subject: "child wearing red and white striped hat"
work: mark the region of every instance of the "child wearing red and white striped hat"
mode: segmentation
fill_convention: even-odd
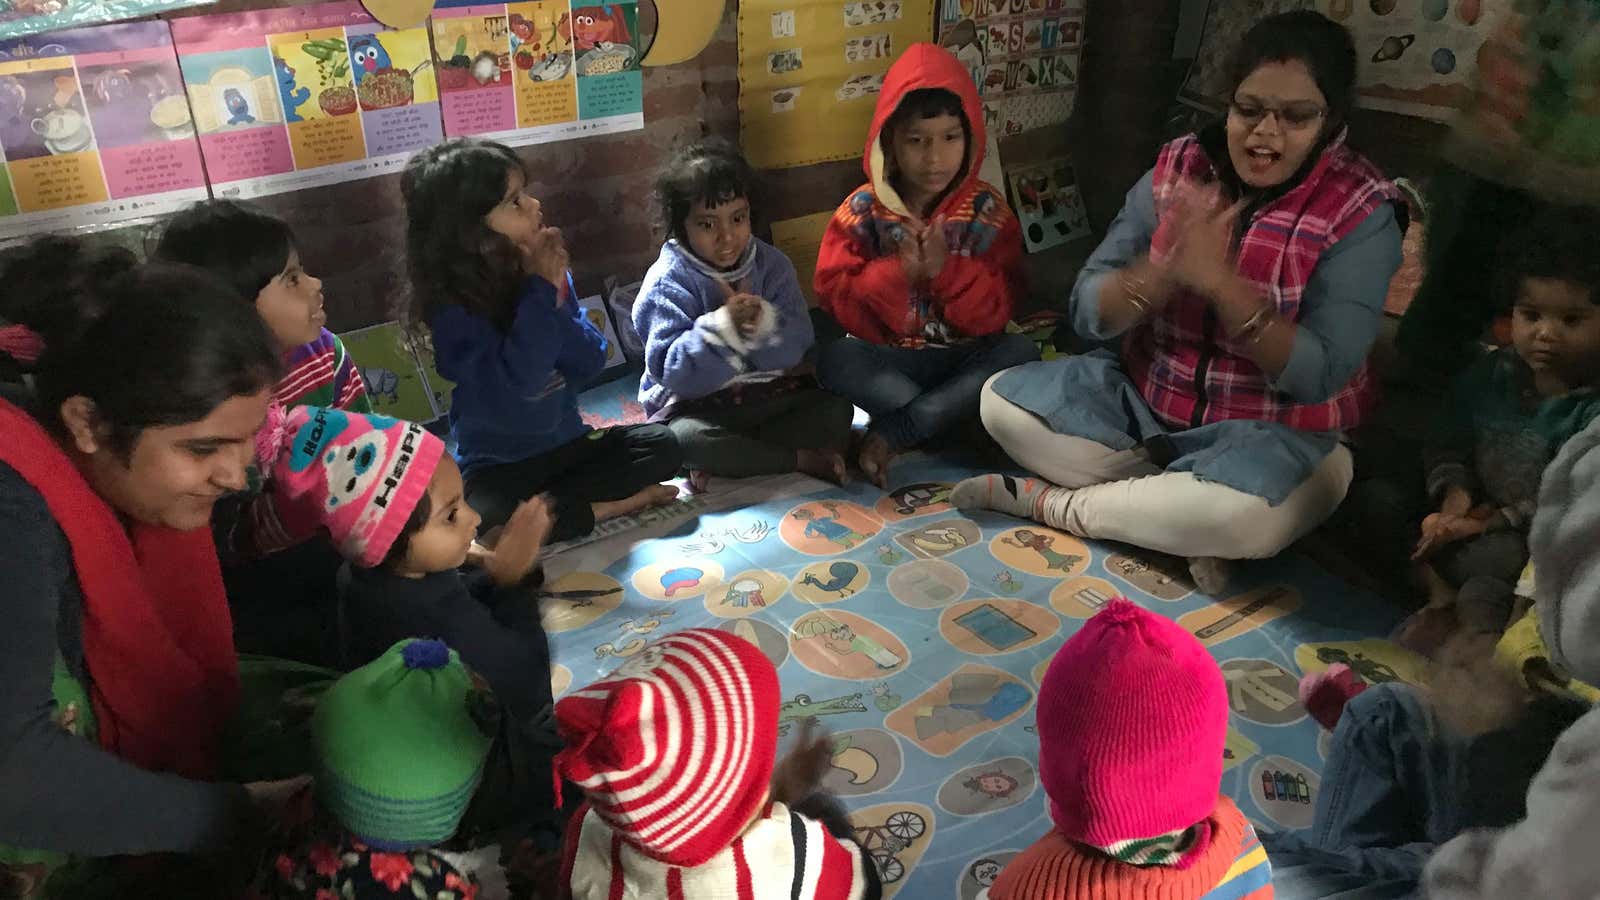
[[[571,693],[556,704],[556,721],[567,747],[555,759],[560,775],[580,786],[588,798],[568,824],[561,869],[561,896],[576,899],[626,897],[758,900],[799,897],[823,900],[875,900],[882,894],[875,866],[834,815],[828,824],[790,808],[787,801],[801,799],[815,781],[796,791],[784,776],[773,787],[780,695],[776,669],[757,647],[727,632],[690,628],[659,639],[603,680]],[[807,809],[827,809],[832,799],[812,796],[797,805]],[[814,755],[817,743],[807,740],[801,755]]]

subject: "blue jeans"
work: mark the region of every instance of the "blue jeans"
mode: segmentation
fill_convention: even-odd
[[[1274,865],[1277,900],[1397,898],[1411,896],[1434,848],[1456,836],[1465,826],[1466,767],[1469,741],[1442,728],[1430,706],[1411,685],[1392,683],[1373,687],[1349,701],[1334,733],[1311,829],[1305,835],[1282,833],[1262,836]]]
[[[965,421],[977,420],[981,387],[992,374],[1039,358],[1038,348],[1027,336],[1003,333],[979,338],[954,346],[913,349],[874,344],[850,336],[823,346],[818,352],[817,377],[824,388],[847,399],[871,415],[871,429],[897,450],[913,447]]]

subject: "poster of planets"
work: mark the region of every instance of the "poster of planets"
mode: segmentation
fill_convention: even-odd
[[[1439,120],[1445,119],[1468,103],[1478,55],[1497,6],[1490,0],[1317,0],[1316,8],[1351,31],[1358,51],[1358,104],[1364,107]]]
[[[780,684],[779,729],[784,749],[808,720],[827,730],[830,754],[822,785],[848,808],[854,833],[879,871],[887,897],[981,899],[1004,864],[1051,829],[1041,782],[1035,714],[1044,676],[1057,650],[1092,616],[1119,595],[1179,623],[1213,653],[1227,682],[1229,721],[1222,788],[1263,831],[1303,828],[1313,816],[1325,759],[1318,728],[1298,702],[1300,676],[1344,661],[1371,685],[1416,676],[1406,658],[1374,636],[1392,630],[1396,611],[1294,556],[1240,566],[1226,592],[1210,597],[1193,584],[1181,559],[1087,540],[1003,515],[954,509],[947,503],[950,486],[970,472],[941,461],[906,456],[896,461],[888,493],[860,483],[840,487],[793,475],[770,480],[770,485],[711,492],[655,512],[652,522],[552,552],[538,599],[550,639],[557,694],[581,688],[642,654],[652,639],[688,627],[712,627],[746,639],[777,667]]]

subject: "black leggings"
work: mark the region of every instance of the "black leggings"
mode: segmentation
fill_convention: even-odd
[[[554,524],[549,540],[554,543],[588,534],[596,525],[590,503],[625,499],[648,486],[677,476],[682,465],[682,456],[672,432],[664,425],[646,424],[595,430],[550,451],[519,462],[473,469],[465,475],[465,501],[482,517],[481,532],[504,524],[522,501],[546,493],[555,501]]]

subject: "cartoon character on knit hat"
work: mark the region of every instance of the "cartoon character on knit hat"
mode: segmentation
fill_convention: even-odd
[[[278,514],[290,531],[303,534],[308,522],[325,526],[340,553],[355,564],[369,568],[384,562],[407,527],[413,513],[429,490],[443,455],[443,442],[416,423],[325,408],[298,407],[289,414],[281,447],[273,472]]]
[[[320,809],[334,822],[275,858],[272,871],[259,880],[255,895],[274,898],[348,898],[427,897],[431,900],[473,900],[479,889],[475,878],[461,873],[432,848],[453,838],[479,783],[498,723],[498,708],[491,694],[442,641],[408,640],[399,642],[373,662],[343,676],[322,696],[311,725],[316,762],[315,793]]]
[[[757,646],[730,633],[707,629],[688,629],[661,638],[603,680],[569,693],[555,705],[557,724],[566,747],[556,758],[557,772],[583,789],[588,801],[570,819],[562,859],[562,886],[576,900],[621,896],[754,897],[751,885],[784,885],[784,895],[852,900],[874,896],[866,858],[854,842],[836,837],[819,822],[790,810],[772,794],[780,695],[777,671]]]

